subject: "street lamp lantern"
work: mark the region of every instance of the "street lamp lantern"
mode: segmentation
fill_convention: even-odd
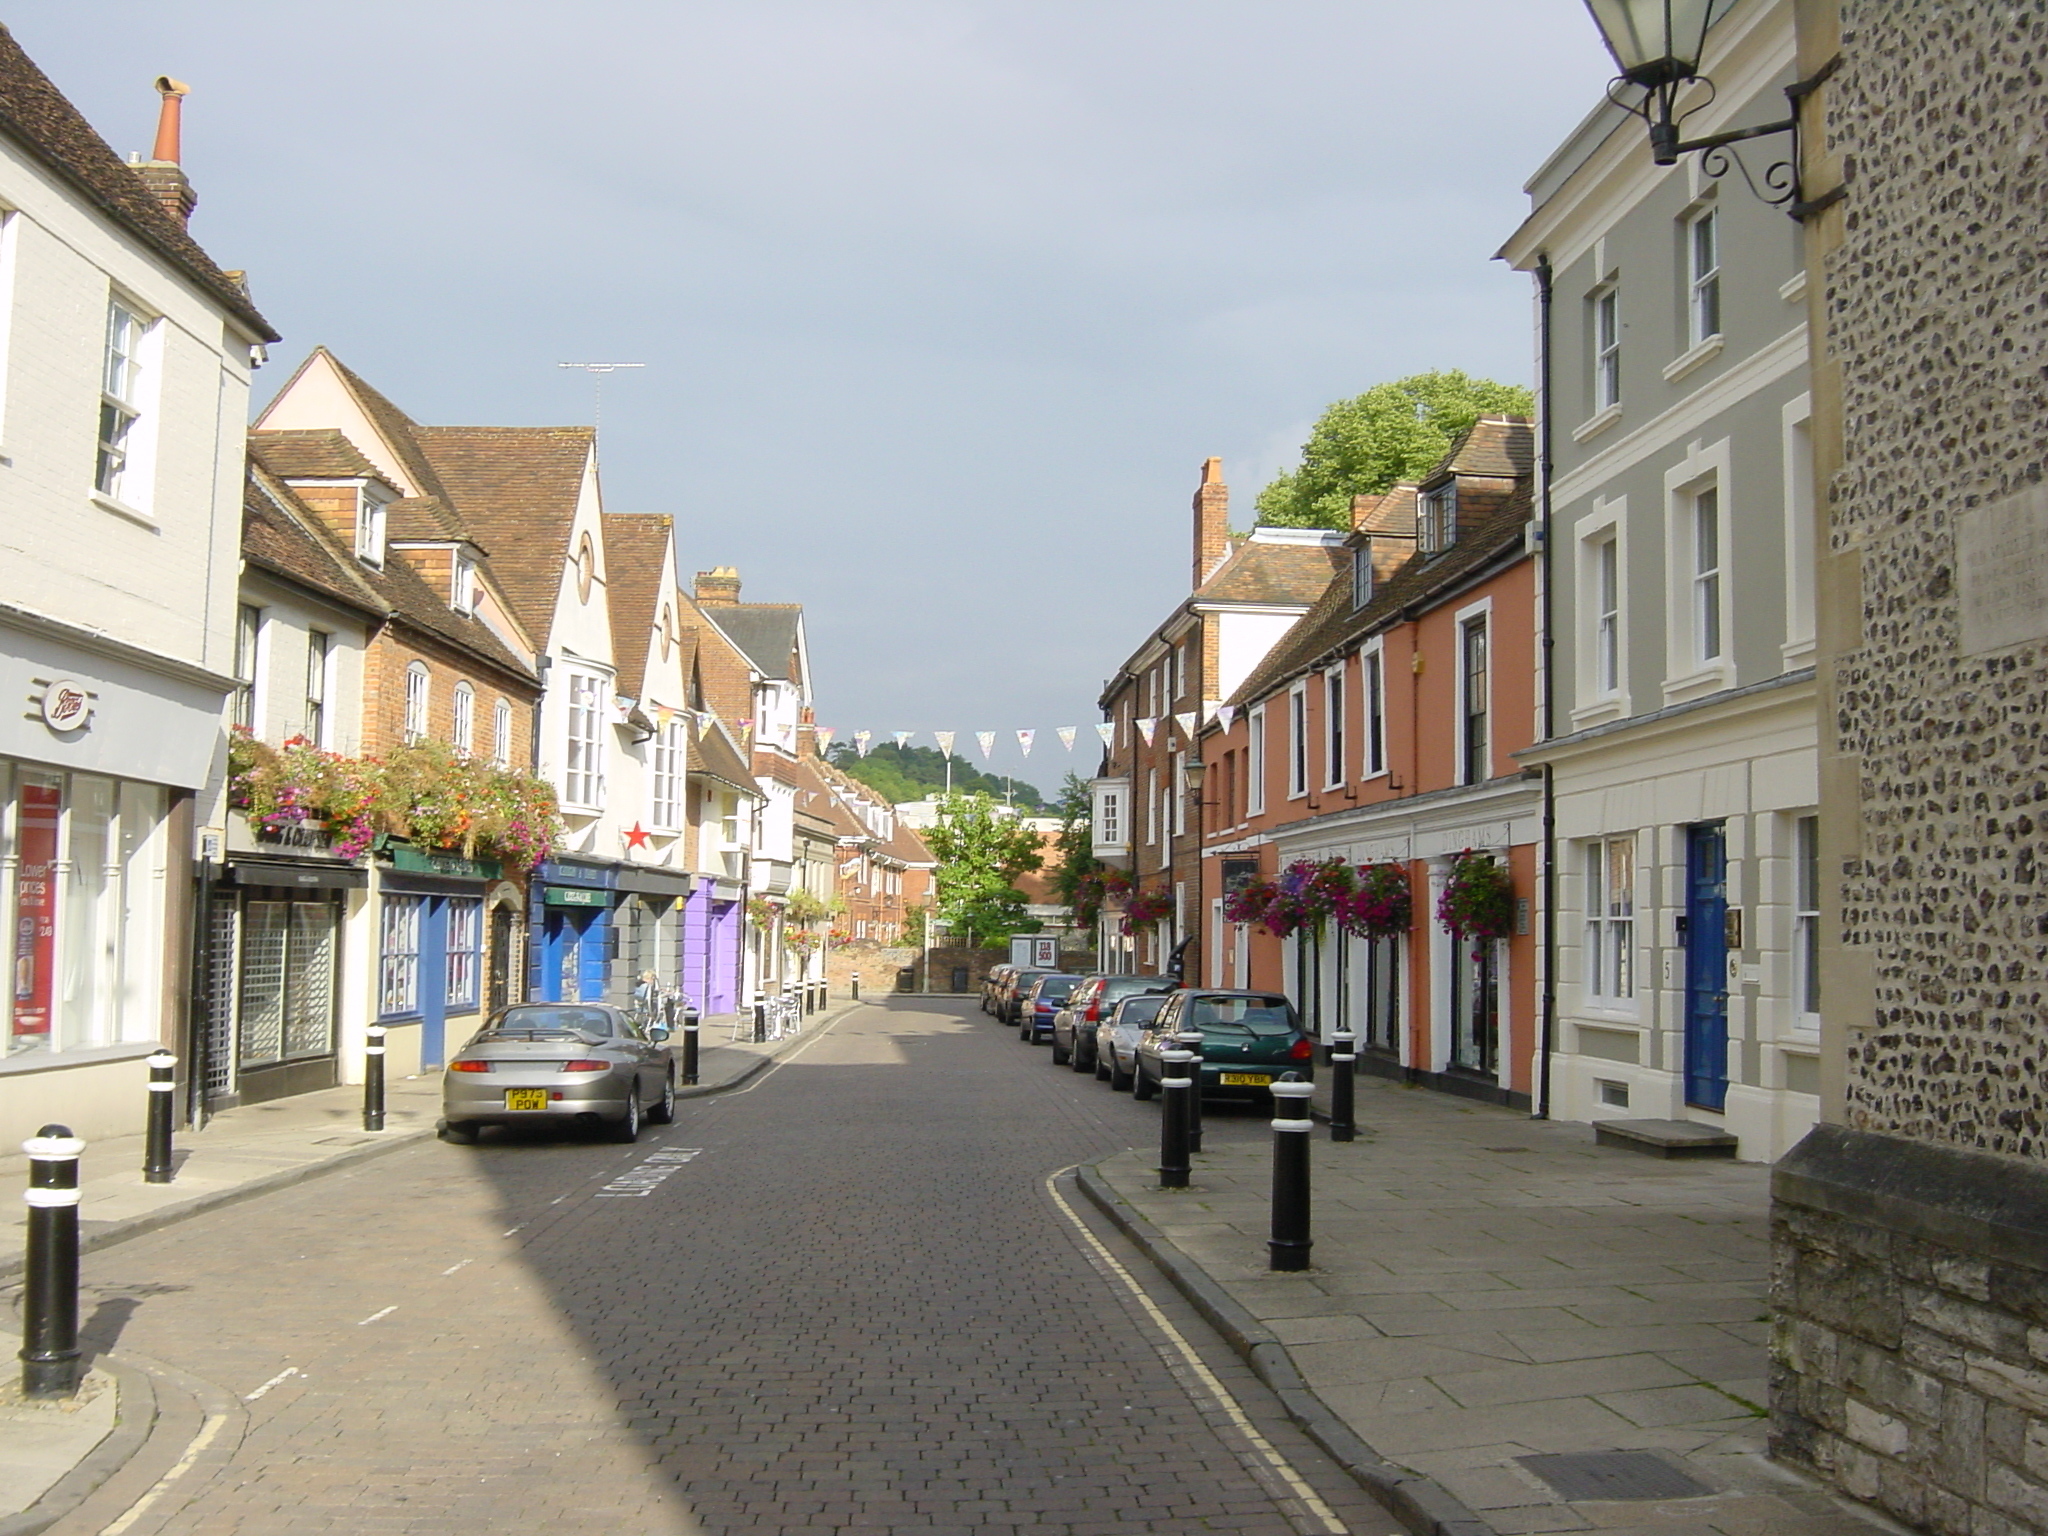
[[[1188,791],[1199,798],[1206,774],[1206,764],[1201,758],[1189,758],[1183,765],[1183,773]]]
[[[1649,89],[1697,77],[1705,34],[1718,9],[1725,10],[1724,0],[1611,0],[1585,0],[1624,81]]]

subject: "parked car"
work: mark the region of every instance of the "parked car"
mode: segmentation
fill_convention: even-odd
[[[1076,1072],[1092,1072],[1096,1063],[1095,1032],[1104,1015],[1122,998],[1145,993],[1165,993],[1176,985],[1170,977],[1103,973],[1085,976],[1070,996],[1065,1007],[1054,1017],[1052,1059],[1054,1065],[1070,1065]]]
[[[1096,1027],[1095,1074],[1098,1080],[1106,1080],[1114,1091],[1127,1092],[1133,1089],[1137,1046],[1143,1034],[1164,1006],[1169,993],[1141,993],[1128,996],[1115,1003]]]
[[[1134,1097],[1152,1098],[1164,1073],[1159,1053],[1168,1047],[1168,1038],[1190,1025],[1202,1033],[1203,1043],[1198,1089],[1203,1098],[1266,1098],[1272,1082],[1290,1070],[1305,1080],[1312,1077],[1315,1042],[1303,1027],[1291,1002],[1283,994],[1245,990],[1193,989],[1172,993],[1136,1047]]]
[[[471,1143],[484,1125],[555,1121],[605,1126],[615,1142],[635,1142],[643,1121],[668,1125],[674,1118],[676,1073],[666,1028],[642,1028],[621,1008],[603,1004],[527,1003],[500,1009],[449,1061],[443,1073],[443,1135],[452,1142]]]
[[[983,981],[980,1008],[986,1014],[994,1015],[996,999],[1009,974],[1016,968],[1005,961],[990,967]]]
[[[1015,1024],[1020,1021],[1019,1007],[1022,996],[1041,977],[1054,973],[1048,970],[1016,967],[1005,980],[997,995],[995,1013],[998,1023]]]
[[[1021,1039],[1030,1045],[1051,1037],[1054,1016],[1065,1004],[1073,989],[1082,980],[1078,975],[1056,973],[1036,973],[1027,991],[1021,994],[1016,1007]]]

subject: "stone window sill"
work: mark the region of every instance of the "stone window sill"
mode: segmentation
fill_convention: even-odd
[[[0,1076],[6,1076],[119,1063],[144,1058],[162,1048],[156,1041],[127,1043],[57,1052],[38,1050],[19,1052],[0,1060]]]
[[[1629,706],[1626,697],[1617,696],[1599,700],[1594,703],[1575,709],[1570,714],[1570,721],[1575,729],[1583,729],[1624,718],[1629,714]]]
[[[1803,268],[1779,288],[1780,297],[1788,302],[1795,302],[1803,298],[1807,290],[1808,276]]]
[[[1585,442],[1614,424],[1622,416],[1622,406],[1618,402],[1601,410],[1574,429],[1571,434],[1575,442]]]
[[[91,503],[102,510],[125,519],[153,532],[161,532],[161,524],[148,513],[118,500],[95,491],[90,497]]]
[[[1662,377],[1674,383],[1721,353],[1725,345],[1723,335],[1717,334],[1705,339],[1665,366]]]
[[[1708,696],[1734,686],[1732,668],[1722,665],[1714,666],[1666,680],[1663,689],[1664,702],[1668,705],[1687,702]]]

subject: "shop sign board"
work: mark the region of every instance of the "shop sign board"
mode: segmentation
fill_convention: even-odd
[[[61,790],[57,784],[26,783],[21,787],[15,883],[16,934],[13,983],[12,1033],[18,1037],[50,1034],[55,954],[56,866]]]
[[[549,886],[544,890],[544,904],[550,906],[605,908],[610,906],[613,893],[607,890],[589,888]]]
[[[501,868],[499,861],[472,859],[441,852],[426,851],[403,844],[393,843],[388,848],[393,868],[397,870],[479,880],[494,880],[500,878]]]

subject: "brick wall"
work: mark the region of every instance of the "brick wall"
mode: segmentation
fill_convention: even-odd
[[[533,703],[511,691],[452,646],[437,644],[416,632],[388,626],[372,639],[365,655],[362,729],[363,751],[374,756],[404,743],[406,675],[412,661],[422,662],[429,670],[428,736],[445,741],[453,741],[455,688],[458,681],[467,680],[474,690],[473,752],[486,757],[491,751],[495,705],[501,697],[511,704],[511,760],[514,767],[532,768]]]

